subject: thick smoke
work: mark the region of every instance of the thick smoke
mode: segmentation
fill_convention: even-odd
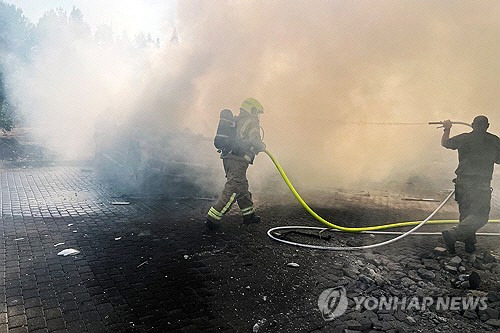
[[[117,39],[108,26],[98,26],[94,33],[85,21],[82,12],[75,8],[70,14],[58,9],[48,11],[37,24],[32,33],[35,43],[28,61],[18,63],[16,73],[10,75],[11,96],[20,105],[26,126],[31,127],[36,139],[54,150],[60,159],[79,159],[92,157],[94,150],[94,135],[97,123],[104,118],[113,119],[115,124],[123,123],[129,116],[131,111],[127,106],[135,97],[136,88],[145,61],[150,50],[146,48],[139,50],[132,48],[130,41]]]
[[[216,127],[219,111],[223,108],[237,109],[244,98],[252,96],[260,100],[266,109],[261,122],[266,131],[265,141],[294,179],[313,185],[346,186],[361,182],[404,181],[418,177],[451,176],[456,160],[454,153],[441,150],[439,144],[441,132],[427,125],[363,125],[359,123],[425,123],[430,120],[450,119],[470,122],[476,114],[486,114],[490,119],[492,132],[497,133],[500,126],[499,103],[496,97],[500,87],[498,59],[500,54],[500,3],[493,1],[474,2],[436,1],[405,2],[397,1],[182,1],[177,4],[176,27],[179,43],[169,43],[170,35],[161,36],[161,46],[148,48],[138,53],[116,46],[99,47],[94,40],[75,39],[75,31],[65,40],[67,32],[53,31],[48,24],[45,39],[33,60],[19,76],[11,79],[19,84],[13,93],[22,101],[26,113],[43,138],[68,158],[92,153],[95,122],[102,123],[101,116],[115,126],[143,127],[151,136],[186,130],[212,138]],[[251,174],[261,179],[266,172],[274,172],[269,162],[260,156]],[[206,161],[207,165],[219,165],[215,151]],[[457,126],[452,130],[454,134],[468,129]],[[191,147],[190,152],[195,155],[198,147]]]
[[[232,107],[249,94],[261,98],[266,110],[263,119],[269,148],[276,153],[295,178],[322,184],[348,184],[354,181],[386,180],[396,176],[405,179],[413,175],[433,176],[436,160],[450,161],[444,169],[447,177],[451,176],[456,160],[454,153],[441,150],[439,144],[441,132],[430,126],[365,126],[348,124],[352,122],[414,122],[425,123],[430,120],[454,119],[470,122],[476,114],[487,114],[490,118],[492,131],[497,133],[500,120],[496,95],[500,87],[498,63],[500,23],[497,19],[500,5],[495,2],[425,2],[303,1],[243,2],[217,3],[201,1],[184,3],[179,6],[179,33],[187,38],[193,49],[194,63],[203,64],[203,71],[198,78],[198,96],[190,105],[194,123],[198,121],[203,132],[212,131],[215,116],[213,111],[232,102]],[[457,126],[452,133],[469,129]],[[199,122],[203,112],[207,123]]]

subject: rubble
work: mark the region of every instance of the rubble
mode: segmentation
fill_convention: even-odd
[[[488,251],[485,251],[483,254],[483,259],[486,264],[492,263],[496,262],[496,258]]]
[[[500,320],[498,319],[490,319],[485,322],[485,323],[494,327],[496,327],[500,328]]]
[[[496,309],[489,307],[486,308],[486,309],[478,311],[478,315],[482,318],[486,318],[487,319],[483,321],[485,321],[489,319],[499,319],[499,311]]]
[[[441,247],[435,247],[434,250],[434,252],[441,255],[447,253],[447,250],[445,248]]]
[[[450,264],[451,266],[458,267],[462,261],[462,259],[458,256],[456,256],[451,259]]]
[[[491,291],[487,295],[488,301],[492,303],[498,302],[500,301],[500,297],[499,294],[496,293]]]
[[[444,266],[445,270],[452,272],[456,272],[454,273],[458,272],[458,270],[456,266],[446,265]]]

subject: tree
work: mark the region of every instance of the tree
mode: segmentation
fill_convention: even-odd
[[[25,16],[23,16],[22,10],[12,5],[0,1],[0,130],[9,131],[13,125],[13,117],[15,117],[18,109],[10,102],[6,85],[5,72],[14,73],[20,69],[22,63],[29,59],[33,45],[32,32],[33,26]]]

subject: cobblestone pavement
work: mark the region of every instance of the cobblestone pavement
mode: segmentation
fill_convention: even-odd
[[[104,182],[100,181],[91,168],[70,167],[0,170],[1,209],[0,276],[0,332],[250,332],[259,320],[266,319],[260,332],[339,332],[348,327],[337,321],[325,322],[317,309],[318,295],[326,288],[354,283],[345,268],[353,261],[363,259],[355,254],[300,250],[273,242],[264,234],[269,227],[286,224],[309,225],[312,219],[288,195],[258,204],[265,223],[251,226],[242,226],[237,212],[227,216],[222,231],[212,234],[206,233],[200,224],[211,201],[182,198],[159,201],[131,199],[129,205],[112,204],[123,200]],[[349,195],[337,192],[318,195],[318,202],[332,202],[331,207],[326,204],[318,212],[345,224],[367,221],[378,223],[424,217],[434,208],[433,203],[403,203],[385,196]],[[414,237],[375,252],[396,262],[408,259],[418,261],[421,253],[432,249],[440,242],[438,238]],[[478,319],[462,319],[453,328],[471,331],[487,329]],[[388,326],[395,332],[415,330],[415,326],[404,322],[404,318]],[[345,244],[374,241],[370,238],[347,235],[338,239]],[[57,256],[60,251],[72,248],[81,252],[73,256]],[[448,285],[447,276],[433,282],[438,287]],[[455,207],[450,205],[443,216],[455,216]],[[497,249],[494,241],[484,240],[483,247]],[[397,201],[401,205],[396,211],[392,205]],[[298,263],[298,267],[287,266],[290,262]]]

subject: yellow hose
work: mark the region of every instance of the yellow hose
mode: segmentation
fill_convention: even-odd
[[[411,221],[394,223],[382,225],[362,227],[345,227],[334,224],[326,220],[320,216],[315,212],[309,206],[302,198],[288,178],[282,167],[272,153],[267,150],[263,150],[270,158],[275,165],[285,182],[295,197],[299,202],[306,210],[306,211],[316,219],[325,225],[331,228],[337,229],[346,232],[354,232],[369,231],[382,230],[401,227],[417,225],[422,221]],[[458,223],[458,220],[432,220],[427,223],[434,224],[443,224]],[[488,220],[491,222],[499,223],[500,220]]]

